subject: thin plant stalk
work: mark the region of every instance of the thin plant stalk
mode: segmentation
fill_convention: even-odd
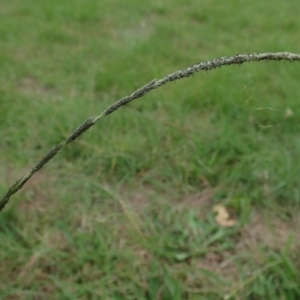
[[[25,176],[15,182],[8,190],[4,196],[0,199],[0,210],[1,212],[10,199],[10,197],[23,187],[26,182],[47,163],[65,146],[69,144],[94,125],[103,117],[108,115],[114,112],[121,107],[138,98],[140,98],[147,94],[151,91],[170,82],[189,77],[202,70],[204,71],[208,71],[225,66],[234,65],[241,65],[246,62],[267,60],[276,61],[288,61],[293,62],[297,61],[300,62],[300,54],[296,54],[287,52],[279,52],[275,53],[263,53],[241,54],[237,54],[233,56],[216,58],[208,61],[197,63],[185,69],[174,72],[158,80],[154,79],[142,87],[138,89],[131,94],[124,97],[110,106],[97,116],[90,117],[80,125],[64,140],[54,147],[44,156],[40,160]]]

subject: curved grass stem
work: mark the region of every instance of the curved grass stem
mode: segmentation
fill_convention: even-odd
[[[66,139],[54,147],[22,178],[18,180],[10,187],[5,195],[0,199],[0,211],[2,211],[12,195],[22,188],[27,181],[56,155],[62,148],[76,139],[83,133],[98,122],[101,118],[110,114],[130,102],[147,94],[151,91],[170,82],[189,77],[202,70],[205,71],[209,71],[223,66],[236,65],[241,65],[246,62],[267,60],[280,61],[282,60],[291,62],[300,61],[300,54],[296,54],[287,52],[280,52],[276,53],[264,53],[238,54],[227,57],[222,57],[203,62],[197,63],[185,69],[174,72],[158,80],[154,79],[147,84],[133,92],[132,94],[124,97],[110,106],[97,116],[89,118],[75,129]]]

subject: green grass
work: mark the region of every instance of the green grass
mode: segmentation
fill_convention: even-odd
[[[0,214],[0,299],[175,299],[300,299],[299,220],[300,192],[299,183],[300,165],[298,157],[300,150],[299,63],[260,62],[224,68],[185,79],[161,88],[106,118],[65,149],[19,191]],[[28,170],[53,146],[62,140],[80,123],[151,80],[198,62],[235,53],[277,51],[299,52],[298,39],[300,4],[296,1],[286,4],[281,1],[235,1],[213,4],[209,1],[152,1],[148,3],[132,0],[124,4],[119,1],[73,0],[47,2],[11,0],[0,2],[0,191],[2,196],[11,184]],[[222,228],[216,222],[212,207],[218,203],[224,204],[237,223],[233,228]],[[293,111],[293,117],[285,118],[287,108]]]

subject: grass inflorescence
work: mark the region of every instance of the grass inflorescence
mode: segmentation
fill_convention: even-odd
[[[193,65],[183,70],[172,73],[159,80],[153,80],[144,86],[138,89],[130,95],[123,98],[107,108],[97,117],[91,117],[80,125],[63,141],[53,148],[30,170],[28,174],[11,186],[8,191],[0,201],[0,211],[2,210],[9,200],[11,195],[15,193],[38,171],[55,156],[62,147],[70,143],[95,124],[99,119],[112,113],[124,105],[132,101],[145,95],[152,90],[173,81],[188,77],[193,75],[197,72],[201,70],[207,71],[224,66],[234,64],[242,65],[245,62],[253,61],[272,60],[287,60],[291,62],[296,61],[300,61],[300,55],[287,52],[281,53],[265,53],[243,54],[238,54],[231,57],[223,57]]]

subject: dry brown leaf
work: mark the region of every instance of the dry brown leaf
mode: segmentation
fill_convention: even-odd
[[[284,117],[287,118],[289,118],[293,116],[294,115],[293,111],[289,108],[288,107],[285,111]]]
[[[219,204],[220,205],[216,205],[213,207],[213,211],[217,213],[215,219],[218,225],[222,226],[223,227],[231,227],[235,225],[236,221],[233,219],[231,219],[229,214],[227,210],[223,205]]]

